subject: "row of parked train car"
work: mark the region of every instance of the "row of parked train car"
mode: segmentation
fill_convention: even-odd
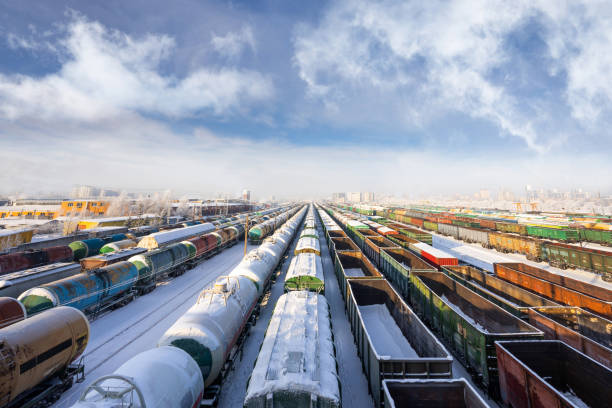
[[[481,225],[477,226],[474,222],[469,225],[459,225],[430,221],[425,218],[418,217],[416,212],[409,210],[395,210],[387,213],[388,219],[397,221],[452,237],[463,241],[479,243],[484,247],[495,249],[501,252],[512,252],[526,255],[527,259],[539,262],[544,261],[555,267],[565,268],[576,268],[591,271],[601,275],[604,280],[612,281],[612,251],[598,249],[541,239],[531,236],[522,235],[509,229],[503,230],[493,230]]]
[[[0,407],[17,407],[35,404],[31,406],[46,406],[58,398],[64,390],[70,387],[74,380],[80,381],[84,371],[82,362],[74,363],[86,346],[89,334],[89,324],[86,314],[91,316],[102,309],[118,306],[130,300],[138,293],[143,294],[155,288],[154,282],[163,276],[179,274],[199,260],[218,252],[217,237],[221,231],[200,235],[206,223],[154,233],[141,239],[141,244],[147,247],[157,247],[141,254],[104,267],[86,271],[28,289],[17,300],[9,298],[0,298],[0,315],[4,320],[5,327],[0,328],[1,347],[0,374]],[[228,239],[222,246],[233,245],[242,234],[220,233]],[[283,217],[285,212],[295,213],[298,208],[290,208],[277,215]],[[116,252],[131,251],[130,247]],[[209,223],[208,228],[215,229]]]
[[[287,270],[284,282],[285,293],[277,301],[255,364],[249,379],[243,406],[248,408],[269,407],[316,407],[337,408],[341,407],[341,396],[329,306],[324,294],[325,288],[317,222],[313,205],[310,205],[305,220],[304,225],[299,234],[292,258]]]
[[[612,379],[612,302],[612,292],[601,287],[578,281],[520,263],[495,264],[495,274],[450,261],[451,257],[424,244],[414,248],[415,239],[403,245],[389,239],[399,236],[361,222],[358,217],[327,208],[328,214],[321,212],[330,249],[335,260],[337,277],[343,290],[360,355],[376,402],[395,397],[405,401],[416,398],[414,391],[431,398],[441,389],[433,384],[427,393],[422,382],[416,391],[408,384],[410,380],[390,386],[384,383],[384,378],[449,378],[451,373],[445,345],[491,396],[514,408],[537,406],[608,407],[612,392],[608,384]],[[394,320],[399,331],[382,337],[407,340],[390,344],[379,337],[380,327],[369,321],[361,307],[383,302],[390,313],[386,327],[393,327]],[[422,330],[417,314],[438,338]],[[484,406],[473,401],[466,406]],[[383,313],[379,311],[375,314],[381,321]],[[423,257],[423,251],[435,256]]]
[[[76,240],[65,245],[55,245],[51,242],[48,247],[33,250],[19,251],[4,254],[0,254],[0,275],[58,262],[78,262],[84,258],[126,247],[136,246],[138,238],[158,232],[194,226],[200,224],[208,223],[207,218],[204,219],[157,226],[140,226],[127,229],[126,233],[113,234],[107,237],[94,237]],[[248,214],[240,214],[230,217],[217,218],[209,222],[217,229],[221,229],[227,226],[244,224]],[[249,213],[251,223],[263,222],[270,218],[273,214],[279,212],[280,207],[266,210]],[[62,242],[67,237],[62,237]]]
[[[307,208],[295,208],[290,210],[290,217],[282,224],[278,223],[276,232],[262,241],[259,247],[249,252],[238,265],[226,276],[220,276],[212,286],[203,290],[194,305],[167,330],[159,340],[157,348],[140,353],[123,364],[113,373],[95,380],[87,387],[74,407],[85,408],[116,406],[133,406],[153,408],[178,407],[197,407],[203,402],[209,406],[216,400],[224,377],[229,371],[251,326],[255,322],[261,301],[275,275],[277,269],[303,220]]]

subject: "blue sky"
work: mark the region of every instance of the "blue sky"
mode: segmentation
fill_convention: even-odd
[[[603,1],[371,1],[182,1],[170,3],[158,1],[54,2],[4,2],[0,7],[0,170],[3,175],[0,192],[67,191],[76,182],[131,189],[173,189],[180,192],[235,192],[245,187],[266,194],[324,195],[336,190],[370,189],[400,193],[470,192],[482,188],[520,188],[526,184],[565,188],[580,187],[608,192],[612,190],[610,118],[612,103],[612,3]]]

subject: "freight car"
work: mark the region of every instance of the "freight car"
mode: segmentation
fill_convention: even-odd
[[[497,277],[520,287],[526,289],[543,297],[564,305],[581,307],[601,316],[607,319],[612,319],[612,303],[598,299],[582,293],[533,276],[527,273],[522,272],[514,266],[518,264],[495,264],[495,272]]]
[[[501,341],[496,344],[501,396],[505,404],[517,408],[544,407],[581,407],[600,408],[609,407],[612,400],[612,386],[610,388],[611,370],[562,342],[544,340],[542,341]]]
[[[78,274],[81,270],[80,264],[76,263],[64,263],[66,262],[47,265],[15,272],[2,276],[2,280],[0,280],[0,296],[4,296],[16,298],[28,289]]]
[[[494,342],[499,340],[536,339],[544,337],[542,332],[460,284],[441,272],[414,272],[410,274],[411,284],[411,303],[413,308],[434,331],[438,332],[451,348],[459,359],[476,372],[478,380],[492,396],[498,396],[497,364],[495,360]]]
[[[321,251],[319,242],[318,238],[304,237],[299,239],[294,252],[295,255],[302,253],[313,253],[319,256]]]
[[[278,299],[255,364],[248,383],[244,404],[244,408],[275,407],[314,407],[337,408],[341,407],[339,382],[331,326],[330,314],[327,302],[324,296],[309,291],[295,291],[283,295]]]
[[[100,248],[99,254],[103,254],[129,248],[135,247],[137,243],[132,239],[126,239],[106,244]]]
[[[529,322],[535,327],[543,331],[546,339],[560,340],[582,352],[602,364],[612,369],[612,321],[603,318],[592,314],[580,308],[556,306],[558,307],[536,307],[529,309]]]
[[[382,262],[381,251],[384,249],[400,249],[399,246],[388,239],[380,235],[378,236],[367,237],[365,240],[364,252],[374,264],[377,268],[382,268]]]
[[[464,379],[438,379],[416,380],[383,380],[384,404],[385,408],[416,407],[421,408],[489,408],[489,405],[483,400],[469,383]]]
[[[83,258],[80,261],[81,268],[84,270],[91,270],[103,267],[118,262],[125,261],[134,256],[146,252],[146,249],[142,248],[133,247],[116,251],[104,253],[95,256]]]
[[[52,263],[73,261],[73,251],[69,246],[65,245],[66,246],[58,246],[37,250],[32,250],[2,255],[0,255],[0,275],[4,275],[9,273]]]
[[[410,298],[410,280],[409,278],[411,271],[435,272],[436,268],[428,263],[424,260],[413,253],[403,248],[389,248],[381,250],[381,261],[382,265],[381,270],[383,274],[394,286],[405,300]]]
[[[30,289],[21,294],[18,299],[25,307],[29,315],[60,306],[71,306],[86,313],[94,315],[106,308],[131,301],[133,297],[131,290],[138,278],[138,270],[133,263],[125,261],[106,266],[92,271],[87,271],[67,278]]]
[[[58,307],[41,313],[7,327],[0,329],[2,344],[0,364],[0,399],[3,408],[14,408],[37,404],[44,406],[50,405],[60,397],[61,393],[70,388],[75,380],[82,381],[83,371],[83,363],[74,363],[87,347],[90,330],[88,320],[79,310],[69,307]]]
[[[138,247],[149,249],[149,250],[156,249],[186,240],[194,237],[203,235],[214,231],[215,227],[210,223],[206,223],[197,225],[165,231],[157,232],[146,236],[141,239],[138,244]]]
[[[378,270],[361,251],[337,251],[334,260],[334,270],[344,299],[347,300],[349,287],[347,283],[349,279],[384,279],[380,272]]]
[[[324,292],[324,281],[322,261],[320,256],[313,253],[301,253],[294,256],[287,271],[284,284],[285,291],[293,291],[310,290],[319,293]]]
[[[448,352],[419,319],[385,279],[348,280],[350,296],[347,300],[348,315],[360,358],[361,358],[375,406],[380,407],[383,399],[382,381],[387,378],[450,378],[452,374],[452,358]]]
[[[178,406],[190,408],[199,406],[203,396],[204,386],[201,372],[197,364],[188,353],[176,347],[162,346],[138,354],[123,364],[110,375],[106,375],[97,379],[85,389],[78,401],[72,408],[103,408],[114,407],[165,408]]]
[[[220,382],[215,383],[222,372],[227,372],[244,336],[245,328],[250,325],[249,321],[256,311],[259,300],[262,296],[273,272],[276,268],[303,219],[306,209],[302,208],[297,214],[293,215],[272,237],[255,250],[251,251],[243,260],[228,276],[219,278],[212,288],[203,291],[194,305],[168,329],[160,339],[158,345],[170,345],[181,348],[191,355],[200,368],[205,385],[213,393],[220,388]],[[228,366],[225,361],[231,361]]]
[[[462,266],[449,266],[443,267],[443,271],[455,280],[516,316],[523,319],[527,319],[529,310],[533,307],[552,306],[558,306],[558,304],[505,281],[476,268],[464,265]]]
[[[0,329],[18,322],[26,318],[27,314],[25,308],[20,302],[13,298],[7,297],[0,297]]]
[[[69,244],[69,246],[73,252],[73,260],[78,262],[81,258],[92,256],[99,254],[100,249],[106,244],[123,240],[127,238],[125,234],[116,234],[109,237],[103,238],[92,238],[80,241],[75,241]]]

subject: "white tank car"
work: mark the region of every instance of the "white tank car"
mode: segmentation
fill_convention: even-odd
[[[167,330],[158,342],[159,346],[171,345],[183,349],[189,353],[199,366],[206,386],[210,385],[217,377],[242,328],[248,319],[259,296],[255,286],[247,277],[237,277],[224,277],[219,279],[212,288],[204,290],[200,295],[196,303]]]
[[[160,347],[140,353],[123,364],[112,374],[100,377],[87,387],[73,408],[110,408],[127,406],[135,408],[164,408],[171,407],[190,408],[198,406],[203,396],[204,384],[200,369],[194,360],[184,351],[175,347]]]
[[[256,284],[263,285],[282,254],[275,260],[270,252],[254,250],[227,276],[218,279],[213,287],[205,290],[201,293],[196,304],[189,309],[175,324],[168,329],[158,342],[159,346],[172,345],[181,348],[189,353],[200,367],[206,387],[212,384],[219,374],[230,352],[264,289]],[[302,218],[303,210],[296,217]]]

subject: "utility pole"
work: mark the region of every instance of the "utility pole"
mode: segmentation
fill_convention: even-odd
[[[246,257],[247,249],[247,242],[249,222],[249,218],[248,213],[246,217],[245,228],[244,247],[244,254]]]

